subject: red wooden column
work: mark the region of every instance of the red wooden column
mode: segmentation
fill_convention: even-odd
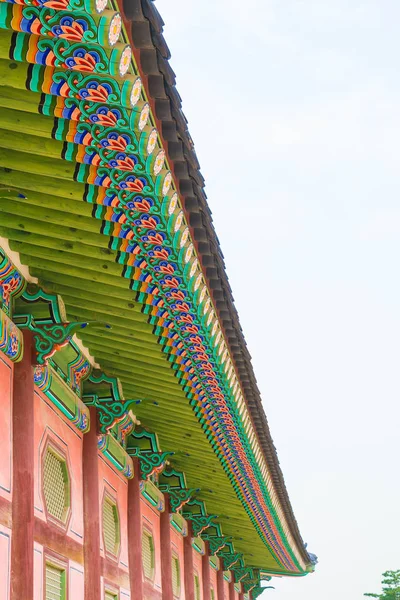
[[[84,546],[85,600],[101,600],[101,579],[100,529],[99,481],[98,464],[97,416],[95,407],[90,407],[90,430],[83,436],[83,498],[84,520]]]
[[[211,600],[211,576],[210,572],[211,568],[210,563],[209,549],[206,541],[206,551],[202,558],[202,570],[203,592],[203,600]]]
[[[173,600],[172,571],[172,557],[171,536],[170,513],[170,503],[168,494],[165,494],[165,510],[161,513],[160,518],[161,565],[162,591],[162,596],[163,600]]]
[[[193,557],[192,536],[192,526],[190,521],[188,521],[188,535],[184,539],[184,575],[185,597],[186,600],[195,600],[194,579]]]
[[[131,600],[143,600],[142,553],[142,526],[141,503],[139,458],[133,458],[134,472],[134,477],[128,483],[128,555],[130,582]]]
[[[225,600],[224,597],[224,574],[223,569],[221,564],[220,568],[217,572],[217,600]],[[222,563],[222,559],[220,562]]]
[[[231,580],[229,584],[229,600],[235,600],[235,587],[234,589],[235,584],[234,577],[232,573],[231,574]]]
[[[13,525],[11,551],[11,600],[32,600],[33,596],[34,565],[33,561],[34,553],[34,459],[35,455],[34,442],[34,401],[33,358],[33,333],[28,331],[24,333],[24,351],[22,361],[14,365],[13,402],[13,422],[12,426],[13,444],[13,488],[12,519]]]
[[[244,592],[241,592],[239,595],[239,600],[244,600]]]

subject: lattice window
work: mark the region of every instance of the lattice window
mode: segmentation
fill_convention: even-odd
[[[200,600],[200,584],[199,577],[196,573],[194,576],[194,590],[195,600]]]
[[[173,556],[172,559],[172,579],[173,595],[176,599],[180,597],[181,589],[181,579],[179,559],[175,556]]]
[[[66,522],[70,505],[70,487],[68,470],[65,458],[50,446],[48,446],[43,460],[43,491],[46,507],[48,514],[64,524]]]
[[[45,574],[45,600],[65,600],[66,590],[66,584],[65,569],[58,568],[51,564],[46,563]]]
[[[154,577],[155,557],[154,556],[154,543],[153,536],[148,532],[144,530],[142,537],[142,557],[144,573],[145,577],[152,580]]]
[[[103,502],[103,538],[106,551],[111,554],[117,556],[119,550],[120,540],[120,527],[118,511],[116,502],[106,495]]]

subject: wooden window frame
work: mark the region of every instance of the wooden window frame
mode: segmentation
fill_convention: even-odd
[[[173,551],[172,554],[172,562],[171,560],[172,565],[176,562],[178,566],[178,579],[179,587],[178,592],[180,592],[176,595],[173,589],[173,597],[175,600],[179,600],[181,598],[182,590],[182,577],[181,566],[179,557],[177,553]]]
[[[71,472],[68,449],[67,447],[63,448],[52,436],[48,434],[43,445],[40,456],[40,492],[42,497],[43,507],[47,522],[52,524],[65,531],[67,531],[70,523],[72,512],[72,499]],[[61,520],[51,514],[48,510],[44,487],[44,464],[46,456],[48,452],[52,452],[59,459],[64,462],[67,480],[66,488],[67,490],[67,504],[65,508],[65,519]]]
[[[104,490],[101,506],[101,529],[104,552],[105,556],[109,559],[113,561],[118,563],[120,555],[121,549],[121,522],[117,496],[113,494],[106,488]],[[105,540],[104,531],[104,504],[107,500],[115,507],[117,518],[118,529],[118,533],[116,545],[116,552],[114,553],[110,552],[107,548]]]
[[[46,566],[48,565],[52,566],[57,569],[64,571],[65,577],[64,587],[62,600],[67,600],[69,596],[69,561],[64,557],[55,553],[48,549],[44,549],[43,556],[43,600],[46,600]]]
[[[147,577],[144,570],[143,553],[142,554],[142,565],[143,575],[146,581],[154,583],[156,570],[155,549],[154,533],[152,529],[147,524],[143,524],[142,529],[142,537],[145,536],[149,537],[152,541],[152,556],[153,560],[152,569],[152,573],[151,577]]]

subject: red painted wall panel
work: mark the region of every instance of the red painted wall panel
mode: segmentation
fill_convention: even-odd
[[[76,544],[83,545],[83,507],[82,484],[82,434],[70,423],[66,420],[62,414],[47,398],[37,391],[35,395],[35,423],[34,434],[35,454],[34,489],[35,517],[47,523],[44,499],[42,489],[42,456],[49,441],[66,454],[69,471],[71,491],[71,515],[68,525],[67,534]],[[48,544],[51,548],[51,540]]]
[[[200,600],[204,599],[203,598],[203,589],[202,568],[202,555],[194,549],[193,550],[193,562],[194,574],[198,576],[199,581],[200,585]]]
[[[160,527],[160,513],[156,510],[142,497],[141,503],[142,523],[142,529],[145,528],[153,535],[155,558],[155,569],[153,582],[146,580],[142,572],[142,574],[144,585],[144,596],[146,600],[160,600],[162,592],[161,567],[161,550]]]
[[[184,563],[184,540],[183,536],[178,533],[175,528],[171,527],[171,543],[173,554],[178,557],[181,570],[181,591],[180,600],[185,600],[185,591],[183,575]]]
[[[102,524],[100,530],[100,540],[101,554],[103,558],[103,576],[105,582],[118,587],[129,588],[128,571],[128,543],[127,520],[128,484],[127,480],[119,474],[101,453],[98,454],[99,464],[99,492],[100,514],[102,519],[102,510],[104,497],[106,493],[117,502],[120,526],[120,547],[119,556],[115,559],[105,553]]]
[[[0,438],[0,496],[11,502],[12,474],[12,394],[13,364],[4,355],[0,354],[0,420],[2,431]]]
[[[215,571],[211,566],[210,573],[211,587],[214,591],[214,600],[217,600],[217,571]],[[211,598],[212,600],[212,595]]]

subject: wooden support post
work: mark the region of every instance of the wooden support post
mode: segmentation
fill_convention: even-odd
[[[13,526],[11,550],[11,600],[32,600],[34,588],[34,565],[33,561],[34,553],[34,460],[35,456],[34,441],[34,401],[33,356],[33,334],[27,330],[24,334],[24,352],[22,360],[14,365],[13,404],[13,423],[12,427],[13,443],[13,486],[12,519]]]
[[[203,600],[211,600],[211,571],[209,549],[207,541],[206,543],[206,551],[202,558],[202,570],[203,592]]]
[[[84,546],[85,600],[99,600],[101,597],[101,566],[100,543],[100,523],[99,486],[98,459],[97,416],[95,407],[90,407],[90,430],[83,436],[83,498],[84,520]]]
[[[235,584],[234,577],[231,572],[231,580],[229,584],[229,600],[235,600]]]
[[[239,600],[244,600],[244,592],[241,592],[239,595]]]
[[[165,510],[161,513],[160,518],[161,558],[162,595],[162,600],[173,600],[172,573],[172,557],[171,536],[170,513],[170,503],[168,494],[165,494]]]
[[[133,458],[134,476],[128,483],[128,551],[130,580],[131,600],[143,600],[143,578],[142,573],[143,569],[142,560],[142,524],[141,503],[139,458]]]
[[[195,600],[194,579],[193,555],[192,538],[192,526],[190,520],[188,523],[188,535],[184,539],[184,576],[185,596],[185,600]]]
[[[221,567],[217,572],[217,600],[225,600],[224,595],[224,573],[221,565]]]

